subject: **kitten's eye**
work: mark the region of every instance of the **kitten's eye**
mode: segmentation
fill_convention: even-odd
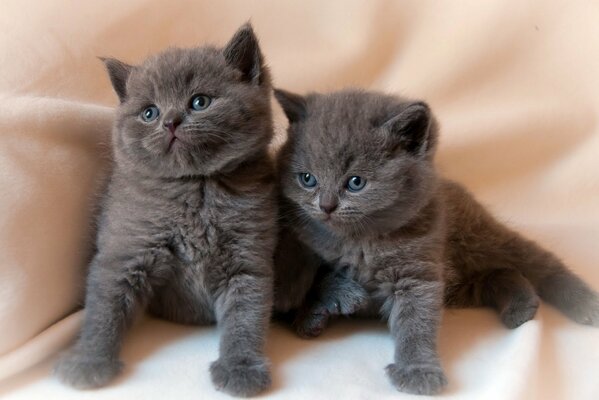
[[[155,120],[159,115],[159,108],[154,105],[153,105],[144,109],[141,114],[141,117],[144,122],[151,122]]]
[[[211,103],[211,98],[207,96],[203,95],[195,95],[191,100],[190,106],[193,110],[200,111],[205,110]]]
[[[366,179],[364,179],[358,176],[351,176],[347,183],[347,187],[349,191],[353,192],[357,192],[363,189],[366,183]]]
[[[301,173],[297,175],[301,184],[301,185],[307,188],[312,188],[316,186],[317,182],[316,178],[312,175],[309,173]]]

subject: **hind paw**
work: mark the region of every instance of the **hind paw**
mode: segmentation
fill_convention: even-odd
[[[319,313],[303,313],[299,315],[294,322],[294,327],[297,334],[301,337],[306,339],[313,338],[319,336],[323,332],[327,325],[329,318],[327,311],[323,311]]]
[[[514,298],[500,313],[500,317],[504,325],[509,328],[512,329],[516,328],[528,321],[534,318],[540,303],[539,297],[535,296],[530,297]]]

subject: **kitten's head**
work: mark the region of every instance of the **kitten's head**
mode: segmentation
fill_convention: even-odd
[[[121,167],[140,171],[149,176],[176,177],[195,175],[208,175],[233,167],[264,150],[272,137],[270,98],[271,82],[256,37],[250,25],[246,24],[240,28],[224,48],[204,47],[188,49],[171,48],[147,59],[140,66],[131,66],[114,59],[104,59],[113,86],[120,99],[113,138],[116,159]]]
[[[311,94],[304,97],[281,90],[275,90],[275,94],[289,121],[289,139],[281,150],[279,158],[280,183],[283,195],[297,205],[301,213],[338,234],[354,236],[366,233],[380,233],[395,229],[404,224],[429,202],[435,186],[433,159],[437,138],[436,124],[427,104],[371,92],[347,90],[330,94]]]

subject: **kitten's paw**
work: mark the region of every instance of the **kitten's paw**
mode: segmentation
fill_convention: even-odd
[[[426,395],[433,395],[439,393],[447,384],[447,380],[441,367],[437,365],[420,365],[400,367],[395,364],[389,364],[386,368],[386,372],[394,386],[400,391],[413,394]]]
[[[331,315],[349,315],[353,314],[366,305],[368,301],[368,293],[358,284],[352,281],[352,285],[345,290],[336,292],[334,298],[325,301],[323,305],[329,313]]]
[[[500,317],[504,325],[509,328],[513,329],[534,318],[540,303],[539,296],[533,295],[531,296],[514,298],[506,308],[500,312]]]
[[[241,397],[250,397],[256,395],[269,387],[271,384],[269,365],[266,359],[257,357],[243,357],[241,358],[224,359],[220,358],[211,364],[210,370],[212,381],[216,389],[223,391],[231,395]]]
[[[327,325],[329,317],[328,313],[323,310],[322,311],[303,314],[298,315],[293,324],[297,335],[305,339],[315,338],[322,334]]]
[[[319,299],[315,308],[320,308],[324,309],[331,315],[351,315],[366,305],[368,298],[368,294],[362,286],[357,282],[342,275],[330,275],[321,284],[319,290]]]
[[[68,385],[78,389],[88,389],[100,387],[105,385],[120,373],[123,366],[120,361],[102,357],[95,357],[74,351],[70,351],[65,354],[59,359],[54,368],[54,374],[59,380]]]

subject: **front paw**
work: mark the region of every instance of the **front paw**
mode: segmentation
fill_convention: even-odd
[[[231,395],[242,397],[248,397],[256,395],[269,387],[271,383],[269,367],[268,363],[265,358],[257,357],[244,357],[240,358],[225,359],[220,358],[211,364],[210,370],[212,381],[217,390],[221,390]]]
[[[386,367],[386,372],[394,386],[400,391],[413,394],[426,395],[431,395],[439,393],[447,384],[447,380],[441,367],[437,365],[420,365],[400,367],[396,364],[391,364]]]
[[[108,358],[89,355],[72,350],[61,357],[56,364],[54,368],[54,374],[59,380],[68,385],[78,389],[88,389],[100,387],[105,385],[117,375],[121,371],[123,366],[121,362],[117,360]]]
[[[319,298],[313,306],[312,309],[324,309],[330,315],[351,315],[366,306],[368,302],[368,294],[360,284],[350,279],[337,277],[332,277],[336,279],[332,283],[328,281],[322,283],[320,290]]]
[[[343,315],[348,316],[353,314],[365,307],[368,302],[368,297],[365,291],[361,291],[351,292],[340,292],[327,296],[323,299],[318,301],[318,303],[313,307],[320,310],[324,310],[331,316]]]

